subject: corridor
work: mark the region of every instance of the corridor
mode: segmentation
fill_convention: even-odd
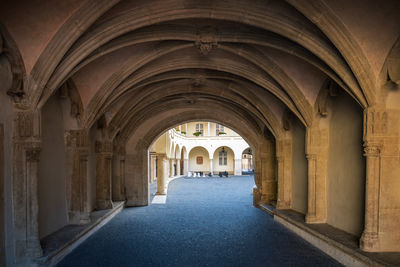
[[[254,177],[244,176],[226,178],[179,178],[169,183],[168,196],[166,204],[151,205],[146,207],[126,208],[119,214],[64,259],[58,266],[267,266],[302,266],[339,266],[341,265],[274,221],[272,217],[253,206],[253,199],[250,193],[254,184]]]

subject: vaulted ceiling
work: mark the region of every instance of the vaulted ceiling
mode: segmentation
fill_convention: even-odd
[[[41,108],[57,90],[66,85],[77,93],[80,109],[79,120],[83,127],[89,127],[106,113],[112,134],[123,133],[127,136],[139,122],[168,111],[175,116],[181,112],[200,110],[231,113],[261,131],[266,125],[275,136],[280,131],[282,115],[289,110],[306,126],[311,123],[318,95],[322,88],[330,83],[341,86],[362,108],[374,104],[379,80],[383,73],[385,60],[400,34],[400,23],[397,12],[400,8],[400,2],[395,0],[374,1],[356,0],[271,0],[231,1],[209,0],[120,0],[72,0],[64,1],[36,0],[30,1],[3,1],[0,5],[1,24],[9,37],[8,43],[18,50],[23,70],[26,105]]]

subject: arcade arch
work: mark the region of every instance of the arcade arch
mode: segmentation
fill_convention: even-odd
[[[221,123],[236,130],[250,145],[254,155],[255,182],[254,201],[256,205],[275,202],[278,209],[291,209],[304,214],[306,224],[326,223],[360,238],[360,248],[366,251],[400,251],[400,231],[396,223],[400,218],[399,182],[400,110],[397,104],[399,97],[398,16],[399,2],[390,0],[379,1],[379,7],[370,0],[367,5],[361,1],[219,1],[212,5],[194,0],[116,1],[78,0],[66,7],[59,1],[44,0],[39,3],[3,1],[0,7],[0,83],[4,88],[0,97],[0,127],[4,132],[2,143],[4,148],[0,175],[4,180],[4,205],[1,209],[8,235],[0,246],[6,248],[7,265],[24,264],[41,256],[40,238],[67,224],[86,224],[93,210],[110,208],[113,200],[126,200],[126,206],[148,205],[148,174],[187,173],[192,148],[171,142],[164,154],[175,161],[148,161],[149,147],[166,130],[185,121],[207,120]],[[56,186],[60,194],[52,196],[51,185]],[[63,173],[55,180],[55,169]],[[29,27],[21,26],[21,21],[30,22]],[[233,153],[240,158],[244,149]],[[215,160],[214,149],[208,152]]]

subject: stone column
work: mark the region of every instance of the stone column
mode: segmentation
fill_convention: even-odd
[[[320,117],[322,118],[315,119],[312,126],[307,128],[306,135],[306,157],[308,161],[308,208],[305,220],[308,223],[325,223],[327,219],[326,186],[327,174],[327,164],[329,141],[329,130],[321,127],[327,124],[320,122],[326,118]]]
[[[242,174],[242,170],[241,166],[242,160],[241,158],[237,158],[239,159],[235,159],[234,162],[234,175],[240,175]]]
[[[399,226],[400,216],[400,199],[399,195],[400,181],[399,177],[400,171],[400,109],[397,102],[393,102],[391,108],[384,106],[378,106],[370,107],[364,110],[364,154],[366,158],[365,218],[364,225],[364,230],[360,242],[361,249],[372,252],[395,251],[400,251],[400,230]],[[390,92],[400,96],[400,90]]]
[[[26,213],[28,223],[27,228],[27,254],[34,257],[41,256],[42,252],[40,244],[38,227],[39,229],[38,220],[39,205],[38,202],[38,181],[40,149],[39,147],[33,147],[26,150],[27,172],[27,177],[29,177],[27,183],[27,192],[26,190],[27,198],[27,215]]]
[[[165,188],[166,190],[166,184],[168,177],[168,160],[165,154],[157,154],[158,164],[158,168],[157,173],[158,171],[157,184],[157,190],[156,194],[159,195],[165,195],[166,193]]]
[[[177,175],[180,176],[181,175],[180,168],[180,159],[177,159],[176,162]]]
[[[67,176],[68,184],[67,197],[69,209],[69,224],[85,224],[90,222],[90,210],[88,204],[88,165],[89,138],[88,131],[81,129],[82,130],[72,130],[66,131],[65,136],[67,159],[67,168],[68,172]]]
[[[364,230],[362,236],[360,240],[360,245],[363,250],[368,251],[374,251],[375,249],[379,249],[379,195],[380,173],[380,148],[378,145],[374,145],[366,143],[364,148],[366,159],[366,184],[365,207],[365,219]]]
[[[109,209],[113,208],[112,199],[112,193],[111,189],[112,181],[112,169],[111,165],[112,157],[113,146],[112,142],[106,141],[96,141],[96,208],[100,210]]]
[[[116,145],[115,147],[114,145],[114,150],[112,158],[113,159],[112,166],[112,200],[115,201],[124,201],[125,199],[125,147],[121,145]]]
[[[209,131],[211,131],[210,122],[208,122],[208,131],[207,136],[211,136],[211,132]]]
[[[38,257],[42,256],[42,250],[40,244],[38,226],[38,193],[37,189],[38,179],[38,170],[40,155],[41,144],[40,135],[40,112],[36,111],[17,111],[14,118],[13,155],[13,214],[15,249],[15,256],[18,263],[23,263]]]
[[[291,140],[287,139],[285,140],[281,140],[277,141],[277,153],[278,175],[278,190],[277,205],[277,209],[291,209],[291,189],[292,183],[291,185],[292,178],[291,174],[292,170],[292,150]]]
[[[150,152],[150,178],[149,182],[152,183],[154,182],[156,175],[155,167],[156,165],[156,153],[154,152]]]
[[[187,176],[188,175],[189,163],[189,159],[184,159],[184,175]]]
[[[170,163],[169,168],[170,172],[169,173],[169,177],[172,177],[170,178],[174,177],[174,160],[172,159],[170,159],[169,162]]]
[[[210,172],[212,176],[213,174],[213,158],[211,158],[209,159],[210,165]]]

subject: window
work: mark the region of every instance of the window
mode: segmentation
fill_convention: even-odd
[[[226,166],[227,164],[227,153],[226,151],[223,151],[219,152],[219,165],[222,166]]]
[[[224,126],[217,123],[216,126],[216,135],[219,135],[220,132],[224,132]]]
[[[203,129],[203,124],[196,124],[195,130],[197,131],[195,132],[201,132],[200,136],[203,136],[203,132],[204,134]]]

